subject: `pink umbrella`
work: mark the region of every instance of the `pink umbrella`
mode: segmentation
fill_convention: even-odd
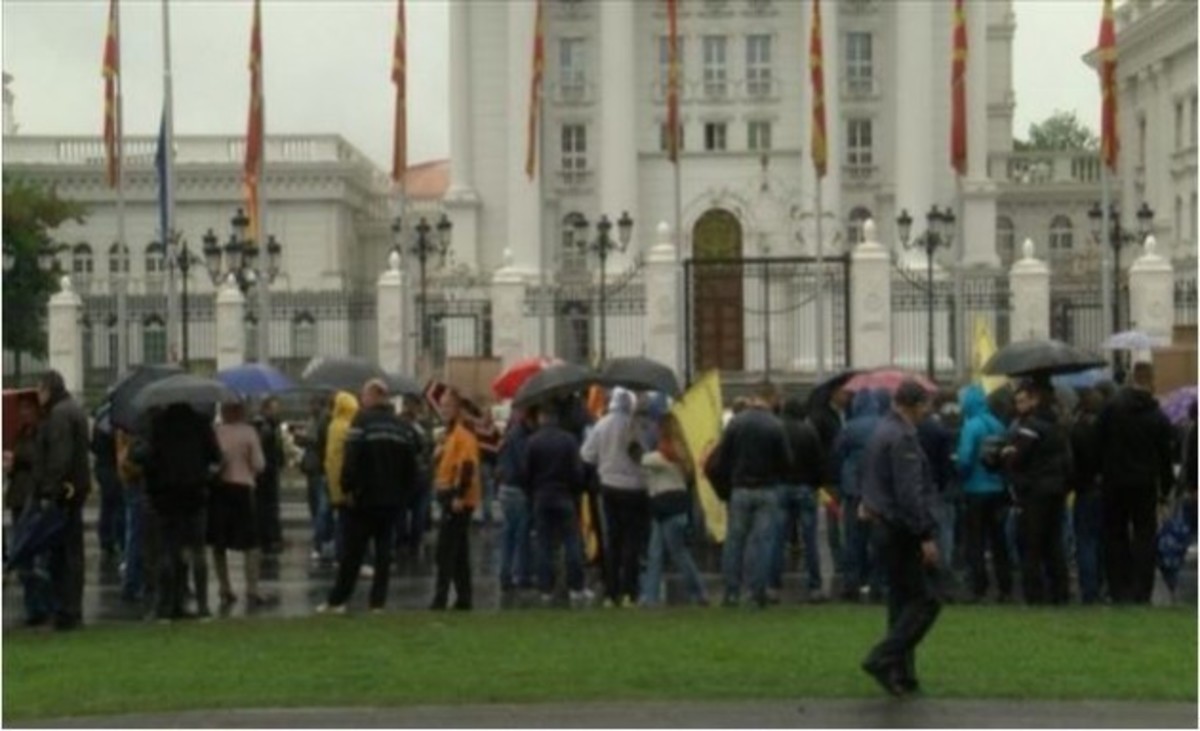
[[[884,389],[894,394],[903,381],[910,379],[915,381],[932,394],[938,392],[938,387],[926,377],[919,374],[896,368],[881,368],[856,374],[845,384],[844,388],[849,391],[856,392],[866,390]]]

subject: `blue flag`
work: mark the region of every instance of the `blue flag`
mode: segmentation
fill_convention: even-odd
[[[164,110],[160,125],[160,130],[155,157],[155,164],[159,185],[159,194],[158,198],[159,210],[159,218],[161,238],[165,254],[167,253],[170,235],[168,229],[168,199],[170,182],[168,178],[167,165],[167,157],[166,122]]]

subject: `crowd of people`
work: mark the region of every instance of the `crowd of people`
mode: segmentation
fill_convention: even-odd
[[[496,499],[502,516],[498,539],[501,592],[532,590],[548,605],[561,593],[571,605],[652,606],[662,604],[666,560],[679,572],[688,603],[707,606],[711,599],[692,551],[706,542],[696,471],[700,469],[726,507],[727,527],[721,551],[721,604],[765,606],[780,600],[789,555],[801,553],[807,600],[881,600],[895,593],[891,552],[876,534],[898,503],[879,499],[881,481],[914,469],[915,455],[880,462],[879,443],[896,438],[898,413],[909,418],[930,488],[917,513],[895,517],[935,544],[941,593],[973,601],[1045,603],[1149,603],[1155,576],[1155,540],[1162,505],[1175,496],[1188,512],[1195,535],[1196,463],[1195,404],[1186,430],[1174,428],[1157,407],[1151,366],[1138,363],[1125,386],[1056,391],[1045,381],[1026,381],[988,393],[976,383],[916,407],[887,390],[833,390],[816,399],[786,398],[768,383],[736,402],[717,442],[694,455],[665,395],[613,388],[601,408],[578,393],[512,412],[497,445],[491,445],[489,420],[452,389],[439,400],[441,428],[426,414],[425,398],[391,395],[383,381],[368,382],[360,392],[314,397],[308,422],[284,428],[276,398],[262,399],[252,420],[244,402],[221,404],[219,418],[182,403],[152,412],[134,433],[88,417],[52,371],[42,378],[36,404],[22,405],[20,434],[5,458],[6,502],[15,525],[31,506],[54,504],[66,515],[60,536],[47,551],[17,566],[25,592],[26,622],[72,629],[82,621],[83,508],[94,478],[101,492],[100,550],[123,558],[122,593],[161,620],[209,616],[208,558],[217,572],[217,606],[225,611],[240,601],[230,577],[228,552],[244,554],[244,602],[250,610],[277,600],[262,589],[261,562],[281,550],[280,483],[286,464],[296,462],[307,483],[312,560],[336,566],[336,577],[318,613],[345,613],[359,577],[370,577],[369,610],[384,610],[391,574],[416,560],[428,531],[436,525],[436,572],[430,609],[472,609],[471,518]],[[592,562],[600,567],[600,581],[590,581]],[[1078,589],[1069,587],[1072,557]],[[827,542],[818,540],[823,518]]]

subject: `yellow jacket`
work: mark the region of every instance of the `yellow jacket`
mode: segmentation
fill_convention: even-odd
[[[331,505],[341,507],[346,503],[341,483],[341,478],[346,437],[351,424],[359,408],[356,398],[348,392],[338,392],[335,398],[333,414],[328,431],[324,464],[328,485]]]

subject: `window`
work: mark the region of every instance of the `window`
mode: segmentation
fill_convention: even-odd
[[[1050,227],[1049,245],[1051,252],[1058,251],[1069,251],[1073,245],[1073,234],[1071,221],[1068,217],[1060,215],[1055,217],[1052,221]]]
[[[581,249],[577,241],[576,222],[584,218],[581,213],[575,212],[570,212],[562,219],[560,259],[559,272],[566,274],[587,272],[588,253]]]
[[[562,169],[566,183],[575,183],[581,181],[587,168],[587,151],[586,126],[581,124],[571,124],[562,126]]]
[[[846,36],[846,60],[847,92],[854,94],[867,94],[873,92],[873,49],[872,34],[864,32],[849,32]]]
[[[669,125],[665,122],[659,125],[660,131],[660,150],[664,152],[669,152]],[[680,124],[678,127],[678,132],[679,150],[685,150],[684,125]]]
[[[704,82],[705,94],[710,97],[724,97],[727,92],[727,54],[727,38],[723,36],[705,36],[703,40]]]
[[[156,315],[150,315],[143,323],[142,357],[144,363],[166,363],[166,332],[163,320]]]
[[[123,273],[128,275],[130,270],[130,264],[128,248],[122,246],[118,243],[113,243],[109,249],[109,274],[119,274]]]
[[[94,264],[92,251],[90,246],[85,243],[79,243],[72,250],[72,265],[71,270],[74,275],[81,278],[90,277],[94,272]]]
[[[1183,101],[1178,101],[1175,105],[1175,124],[1174,128],[1175,134],[1175,150],[1181,150],[1186,147],[1184,139],[1185,125],[1185,110]]]
[[[765,151],[771,149],[771,133],[772,131],[770,122],[762,121],[753,121],[748,124],[748,149],[754,151]]]
[[[872,217],[870,210],[860,206],[853,209],[848,217],[847,236],[851,245],[856,245],[863,242],[863,224]]]
[[[872,144],[872,121],[868,119],[849,119],[847,125],[846,163],[851,167],[858,168],[870,167],[873,163]]]
[[[749,35],[747,39],[746,75],[747,93],[751,96],[765,96],[771,94],[771,72],[772,38],[768,35]]]
[[[1006,216],[999,216],[996,220],[996,249],[1001,262],[1007,265],[1015,259],[1015,231],[1012,219]]]
[[[577,101],[584,98],[586,90],[586,53],[585,38],[562,38],[560,42],[559,66],[560,70],[560,90],[562,99],[568,101]]]
[[[665,99],[667,94],[669,79],[669,36],[664,35],[659,37],[659,82],[661,95]],[[680,92],[681,98],[683,93],[683,82],[685,62],[685,39],[680,35],[677,39],[677,51],[678,55]]]
[[[316,355],[316,325],[314,317],[308,312],[304,311],[296,315],[292,323],[293,331],[293,357],[300,359],[310,359]]]
[[[165,271],[165,260],[162,245],[157,242],[153,242],[147,246],[145,254],[145,272],[148,277],[155,276],[161,276]]]
[[[707,123],[705,126],[705,149],[709,151],[723,151],[727,149],[727,125],[724,123]]]

